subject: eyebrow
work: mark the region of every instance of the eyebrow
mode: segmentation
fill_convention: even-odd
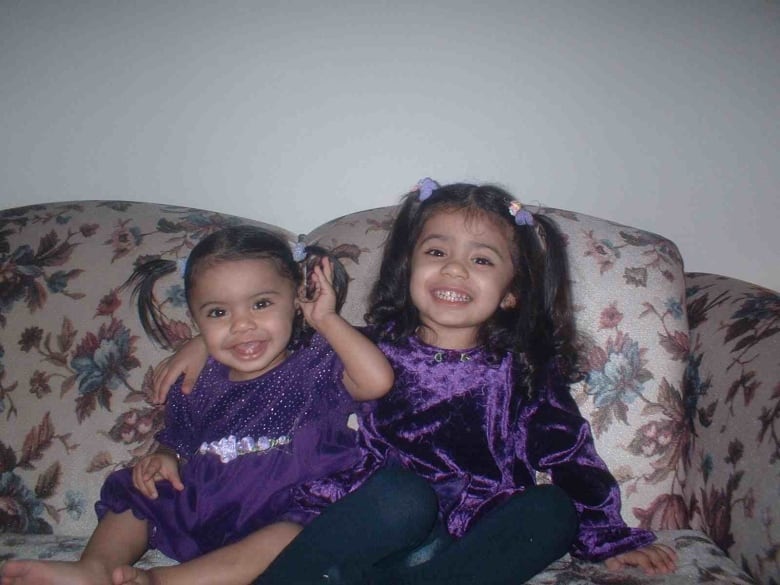
[[[278,296],[282,294],[281,291],[275,290],[266,290],[264,291],[259,291],[250,296],[249,298],[254,299],[258,297],[269,296]],[[216,300],[208,300],[200,304],[197,308],[200,310],[210,305],[216,305],[218,306],[228,304],[228,303],[222,301]]]
[[[496,246],[477,240],[469,240],[469,244],[471,248],[477,248],[475,249],[485,248],[492,251],[501,258],[505,257]],[[422,245],[432,240],[442,240],[446,242],[452,240],[452,236],[447,236],[442,234],[432,233],[419,241],[418,245]]]

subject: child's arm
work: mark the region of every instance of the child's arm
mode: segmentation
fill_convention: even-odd
[[[537,391],[536,399],[524,408],[518,421],[526,430],[526,440],[518,445],[521,450],[524,446],[528,462],[535,469],[549,472],[553,483],[564,489],[572,500],[580,520],[578,533],[571,547],[571,555],[593,562],[605,562],[610,569],[636,565],[648,571],[665,572],[665,567],[674,567],[674,553],[667,547],[655,543],[656,537],[651,531],[627,526],[621,515],[621,501],[619,485],[596,450],[589,423],[583,418],[566,382],[552,364],[548,368],[545,382]]]
[[[636,567],[641,568],[646,574],[666,574],[674,572],[676,569],[677,556],[675,551],[669,547],[661,544],[654,543],[641,548],[619,554],[615,556],[605,559],[605,564],[608,569],[614,571],[629,567]]]
[[[207,361],[208,355],[205,344],[199,335],[189,340],[172,355],[166,358],[155,367],[153,377],[153,395],[152,399],[154,404],[161,404],[165,402],[170,388],[183,373],[184,377],[180,390],[185,394],[189,394]]]
[[[301,305],[307,322],[325,338],[343,362],[344,366],[344,385],[355,400],[369,400],[376,399],[386,394],[391,388],[394,382],[394,373],[387,359],[377,346],[340,316],[335,309],[335,295],[331,280],[332,276],[332,266],[328,258],[324,258],[314,269],[312,279],[315,289],[315,298],[311,301],[303,301]]]

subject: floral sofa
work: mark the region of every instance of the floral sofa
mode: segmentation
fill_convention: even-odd
[[[650,232],[575,213],[547,208],[567,237],[585,381],[572,390],[591,424],[600,451],[622,486],[623,514],[628,523],[657,530],[662,541],[676,547],[681,565],[674,575],[651,578],[633,570],[611,575],[602,566],[566,557],[535,578],[532,583],[780,583],[780,573],[780,325],[780,297],[778,293],[723,276],[685,273],[675,244]],[[105,475],[152,450],[163,412],[147,402],[151,368],[167,354],[146,339],[122,284],[137,260],[151,256],[182,258],[202,236],[229,224],[261,222],[197,209],[119,201],[78,201],[37,205],[0,211],[0,558],[76,559],[97,521],[92,506]],[[378,265],[379,251],[395,208],[389,207],[355,213],[324,224],[302,238],[333,248],[342,257],[352,279],[345,315],[359,324],[367,291]],[[193,334],[178,277],[172,277],[156,291],[166,309],[169,329],[183,340]],[[140,563],[144,566],[173,562],[152,550]],[[299,236],[275,227],[293,241]]]

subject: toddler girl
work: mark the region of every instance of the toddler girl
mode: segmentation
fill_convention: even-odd
[[[425,478],[437,493],[439,522],[425,545],[402,558],[378,560],[356,540],[353,564],[336,567],[329,574],[329,583],[520,584],[566,553],[591,561],[605,561],[610,570],[637,565],[650,574],[674,571],[675,551],[655,543],[652,532],[627,527],[620,515],[619,486],[596,451],[590,429],[569,392],[569,384],[577,378],[564,244],[553,222],[543,215],[532,213],[499,187],[459,184],[442,187],[426,178],[405,198],[387,240],[378,279],[372,291],[367,320],[396,373],[395,386],[362,421],[359,440],[364,459],[355,469],[302,486],[296,499],[303,509],[349,492],[366,496],[376,487],[364,481],[388,465],[399,465]],[[306,552],[327,546],[325,535],[333,528],[324,516],[304,530],[256,583],[310,582],[305,564]],[[549,472],[553,486],[535,486],[535,472]]]
[[[291,489],[300,483],[356,464],[355,432],[346,426],[355,401],[379,398],[391,388],[394,372],[379,349],[337,313],[345,295],[346,272],[319,249],[298,249],[296,259],[288,243],[273,233],[251,226],[227,228],[206,237],[192,250],[183,273],[187,304],[210,357],[192,393],[172,392],[166,408],[165,428],[158,435],[159,448],[129,469],[117,470],[107,478],[96,506],[100,521],[78,562],[9,561],[2,570],[2,585],[37,583],[209,583],[249,583],[319,510],[291,510]],[[138,267],[129,281],[138,296],[140,318],[145,330],[159,342],[168,342],[165,327],[152,293],[154,282],[178,267],[174,261],[153,260]],[[130,566],[151,546],[184,564],[145,572]],[[304,281],[302,265],[307,265],[308,285]]]

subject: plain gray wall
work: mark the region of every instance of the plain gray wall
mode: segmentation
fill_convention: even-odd
[[[595,215],[663,234],[679,244],[688,270],[727,274],[780,290],[780,197],[780,3],[776,0],[488,0],[302,1],[0,0],[0,206],[59,200],[112,198],[185,204],[262,219],[302,233],[339,214],[394,203],[419,177],[501,183],[525,200]]]

